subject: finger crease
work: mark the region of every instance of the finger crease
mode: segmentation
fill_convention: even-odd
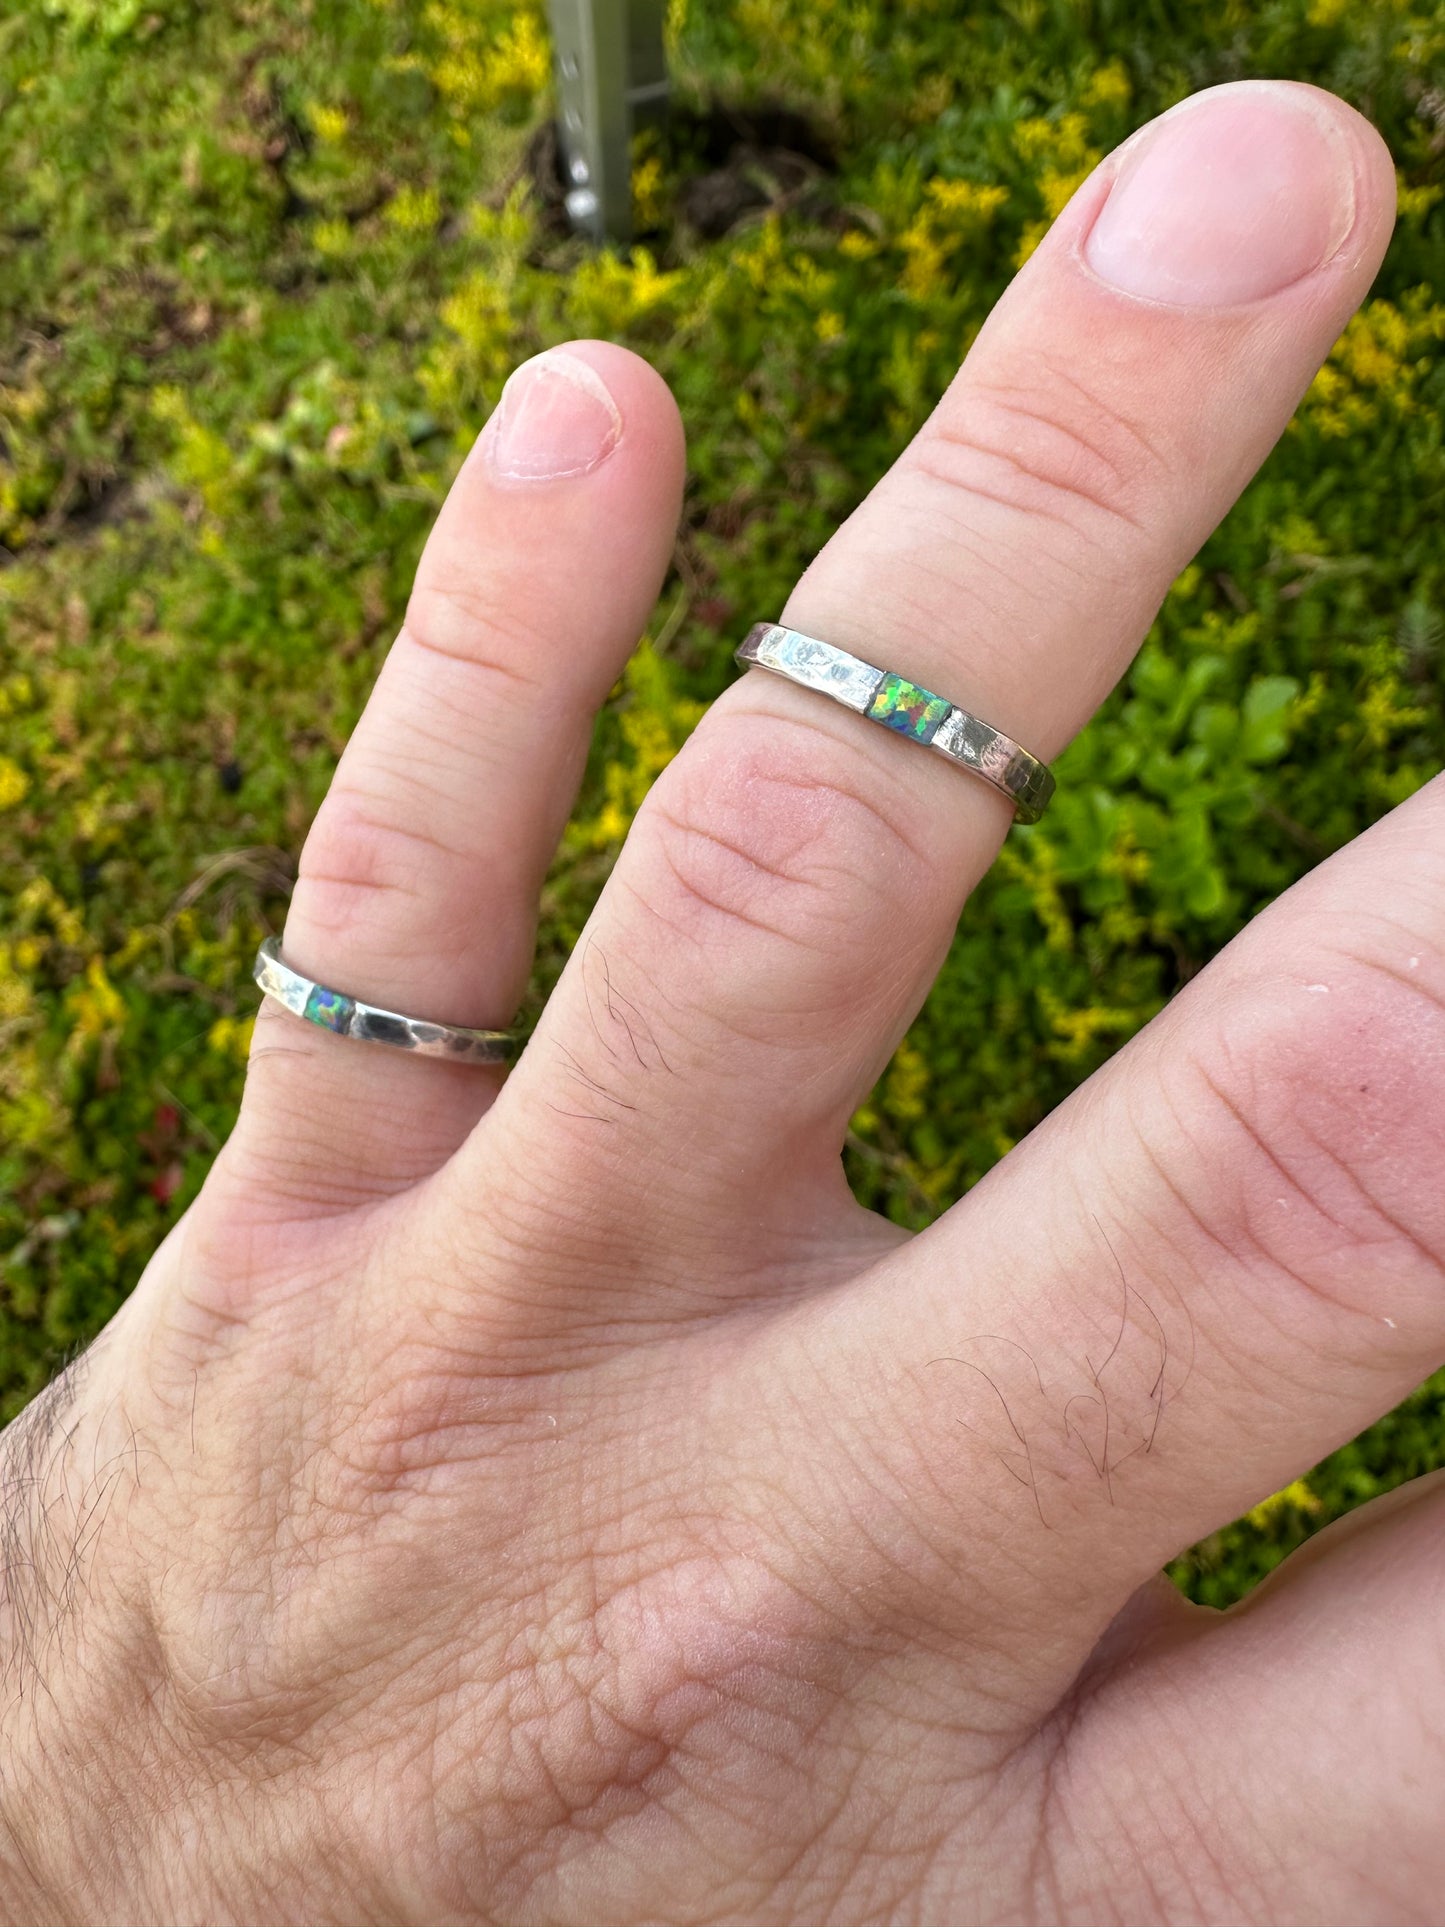
[[[407,643],[422,654],[486,678],[494,679],[531,698],[551,692],[553,686],[499,659],[465,650],[448,648],[418,626],[410,615],[398,635],[398,641]],[[487,626],[478,622],[479,629]]]

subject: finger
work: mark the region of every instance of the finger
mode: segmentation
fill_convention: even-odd
[[[787,608],[787,621],[938,689],[1046,756],[1079,727],[1128,662],[1171,581],[1267,451],[1375,271],[1390,225],[1395,180],[1383,143],[1353,111],[1313,88],[1244,82],[1200,96],[1146,130],[1087,181],[989,319],[952,388],[910,449],[809,570]],[[585,1217],[658,1312],[638,1241],[700,1243],[755,1279],[759,1249],[831,1221],[845,1201],[837,1157],[849,1117],[920,1005],[950,940],[964,896],[998,850],[1009,807],[991,788],[821,697],[757,673],[728,691],[654,788],[506,1099],[508,1195],[540,1186]],[[500,1132],[478,1139],[464,1182],[497,1158]]]
[[[1127,1875],[1122,1865],[1101,1869],[1097,1843],[1110,1837],[1096,1795],[1106,1783],[1119,1790],[1121,1764],[1135,1760],[1134,1780],[1115,1795],[1133,1820],[1129,1845],[1135,1864],[1178,1865],[1178,1840],[1198,1837],[1187,1815],[1207,1816],[1210,1837],[1233,1842],[1228,1873],[1250,1896],[1254,1918],[1302,1921],[1422,1921],[1436,1918],[1445,1867],[1445,1831],[1440,1824],[1440,1737],[1445,1728],[1445,1656],[1441,1642],[1440,1582],[1445,1549],[1445,1480],[1437,1473],[1371,1503],[1314,1537],[1241,1605],[1225,1615],[1191,1615],[1185,1633],[1094,1687],[1055,1774],[1059,1882],[1067,1891]]]
[[[299,972],[356,997],[410,1015],[483,1029],[507,1026],[531,969],[539,889],[580,780],[595,712],[635,643],[655,599],[672,549],[681,495],[682,439],[676,408],[662,380],[634,355],[603,342],[553,349],[519,368],[453,486],[422,557],[406,618],[307,839],[283,938],[283,955]],[[266,1005],[256,1034],[245,1111],[232,1161],[268,1174],[290,1194],[344,1201],[404,1184],[448,1155],[495,1092],[499,1074],[343,1040]]]
[[[925,1543],[969,1550],[1000,1575],[987,1611],[1029,1629],[1028,1663],[1051,1691],[1065,1681],[1133,1590],[1168,1559],[1292,1480],[1393,1406],[1445,1357],[1445,782],[1441,778],[1284,896],[940,1222],[830,1305],[826,1347],[805,1322],[766,1371],[783,1409],[830,1414],[823,1458],[844,1462],[867,1490],[887,1494]],[[981,1607],[924,1566],[928,1613],[955,1612],[960,1630]],[[853,1518],[828,1554],[863,1586],[869,1533]],[[789,1458],[805,1487],[835,1475],[797,1452]],[[742,1391],[762,1436],[775,1436]]]

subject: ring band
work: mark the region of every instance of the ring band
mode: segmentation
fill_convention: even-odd
[[[522,1032],[476,1030],[418,1019],[376,1007],[322,985],[294,970],[281,959],[278,939],[270,937],[260,945],[252,973],[261,990],[293,1014],[343,1037],[391,1046],[430,1057],[471,1064],[500,1064],[512,1061],[524,1041]]]
[[[735,654],[739,663],[758,666],[839,701],[852,710],[942,754],[959,767],[981,777],[1009,798],[1021,823],[1037,823],[1055,790],[1055,779],[1047,766],[1008,736],[948,701],[888,670],[875,667],[840,648],[777,624],[755,624]]]

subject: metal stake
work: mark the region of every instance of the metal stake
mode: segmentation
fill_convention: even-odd
[[[663,108],[669,87],[663,42],[663,0],[548,0],[557,80],[559,143],[567,187],[565,205],[573,226],[597,240],[626,244],[631,230],[630,144],[635,122]]]

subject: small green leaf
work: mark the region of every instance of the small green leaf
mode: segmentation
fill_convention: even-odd
[[[1240,755],[1249,764],[1260,765],[1278,761],[1288,747],[1291,734],[1290,711],[1300,692],[1300,685],[1293,677],[1269,676],[1254,680],[1246,692],[1241,709],[1242,725]]]

